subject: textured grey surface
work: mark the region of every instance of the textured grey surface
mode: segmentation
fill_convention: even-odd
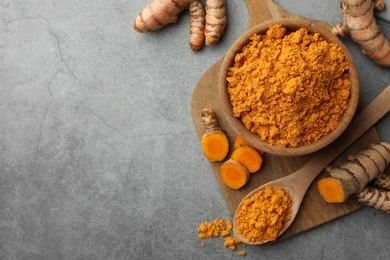
[[[133,20],[146,4],[148,0],[45,0],[0,0],[0,259],[216,259],[239,258],[236,253],[223,248],[221,239],[207,240],[204,249],[195,240],[196,235],[191,232],[199,223],[217,218],[230,218],[230,214],[207,162],[203,157],[191,118],[189,104],[193,88],[203,73],[227,52],[229,47],[246,29],[248,16],[245,1],[228,1],[229,26],[221,43],[194,54],[188,47],[188,14],[181,16],[179,23],[150,34],[139,34],[130,28]],[[247,259],[387,259],[390,252],[390,218],[388,214],[370,209],[363,209],[279,243],[260,247],[246,247]],[[354,57],[360,74],[362,98],[369,103],[390,81],[390,70],[377,66],[361,54],[359,48],[349,40],[344,39]],[[289,10],[305,17],[318,19],[333,24],[342,19],[338,1],[280,0],[279,4]],[[383,140],[390,141],[390,117],[386,116],[377,126]],[[386,34],[390,36],[390,24],[379,21]]]

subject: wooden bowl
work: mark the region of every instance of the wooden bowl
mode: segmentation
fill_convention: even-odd
[[[335,36],[331,33],[329,29],[312,20],[301,18],[285,18],[287,19],[272,20],[253,27],[241,36],[232,46],[225,57],[222,64],[219,77],[219,96],[221,100],[222,109],[225,117],[228,123],[236,134],[240,136],[254,147],[260,150],[262,150],[271,154],[289,156],[297,156],[312,153],[325,147],[339,137],[349,124],[352,119],[357,107],[359,96],[359,84],[358,77],[354,62],[349,52],[343,43]],[[289,31],[295,31],[301,28],[306,28],[312,33],[319,33],[326,41],[340,45],[343,49],[346,57],[349,63],[349,78],[352,84],[350,98],[345,112],[335,129],[311,144],[307,144],[296,147],[288,147],[284,148],[261,141],[260,137],[246,129],[241,120],[233,116],[231,103],[227,89],[228,82],[226,80],[229,68],[233,65],[236,54],[240,52],[244,46],[249,43],[249,38],[254,34],[264,34],[272,24],[281,24]]]

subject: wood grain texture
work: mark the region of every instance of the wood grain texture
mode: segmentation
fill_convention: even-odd
[[[287,175],[294,172],[300,168],[317,153],[308,155],[295,157],[288,157],[265,154],[262,169],[257,173],[251,175],[251,179],[248,184],[239,190],[232,190],[223,184],[219,175],[219,169],[222,163],[210,163],[214,178],[210,173],[210,180],[215,179],[218,183],[230,210],[233,214],[244,196],[256,188],[268,182]],[[346,203],[340,204],[328,204],[321,197],[316,188],[316,179],[314,181],[307,192],[303,201],[299,212],[293,224],[279,239],[284,239],[300,233],[339,217],[349,213],[361,207],[353,196]],[[203,108],[209,107],[214,109],[218,118],[221,127],[226,131],[231,147],[236,137],[223,116],[218,93],[218,78],[222,60],[220,60],[206,71],[206,73],[201,77],[194,90],[191,99],[191,112],[195,128],[199,138],[200,139],[204,132],[204,128],[200,113]],[[297,17],[282,9],[269,0],[246,0],[250,17],[249,18],[249,28],[261,22],[273,19],[277,19],[285,17]],[[356,153],[365,148],[372,142],[378,142],[379,138],[374,128],[372,128],[339,157],[333,164],[338,164],[345,160],[347,155]],[[319,176],[320,179],[323,175],[324,171]]]

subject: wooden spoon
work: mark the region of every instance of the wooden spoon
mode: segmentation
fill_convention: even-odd
[[[308,188],[312,182],[323,170],[327,166],[352,144],[390,110],[390,84],[386,89],[369,104],[351,123],[345,131],[334,143],[320,151],[320,152],[297,171],[291,174],[263,185],[246,195],[244,199],[249,197],[269,185],[283,188],[290,195],[293,202],[291,210],[291,219],[285,223],[283,229],[278,233],[278,237],[285,232],[294,220],[299,210],[302,201]],[[234,218],[234,232],[236,237],[243,242],[249,244],[256,245],[265,243],[270,241],[258,242],[250,242],[237,232],[237,226],[235,222],[236,218]],[[241,202],[236,210],[235,217],[240,209],[242,202]]]

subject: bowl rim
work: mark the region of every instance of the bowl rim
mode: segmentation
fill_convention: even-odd
[[[304,18],[285,18],[266,21],[251,28],[239,37],[230,48],[224,58],[219,73],[218,87],[219,97],[224,115],[226,120],[235,133],[241,137],[254,147],[265,152],[276,155],[293,156],[306,155],[317,151],[327,146],[337,139],[345,130],[351,121],[356,111],[360,93],[358,74],[351,54],[342,41],[332,34],[329,29],[321,25],[316,21]],[[257,135],[247,130],[241,120],[232,115],[232,108],[227,90],[227,82],[226,78],[229,69],[233,63],[235,57],[249,41],[249,37],[256,33],[263,34],[268,30],[269,26],[279,24],[286,27],[288,31],[295,31],[303,27],[308,29],[310,33],[318,32],[327,42],[335,43],[342,47],[345,56],[349,64],[348,74],[351,82],[350,97],[348,101],[347,107],[336,128],[319,139],[309,144],[305,144],[297,147],[285,147],[285,148],[270,144],[264,141],[261,141]]]

